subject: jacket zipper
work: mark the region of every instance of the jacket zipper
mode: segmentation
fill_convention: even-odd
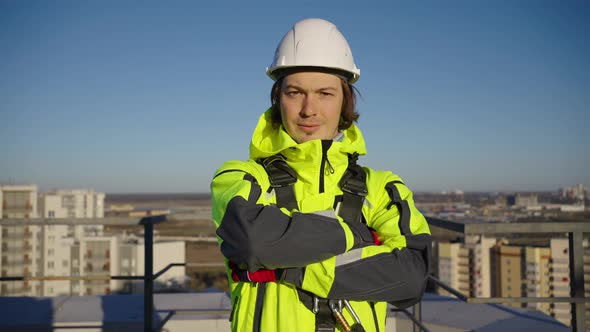
[[[333,140],[323,140],[321,141],[322,145],[322,156],[320,168],[319,181],[319,193],[323,193],[324,191],[324,182],[325,164],[329,162],[327,157],[327,153],[329,149],[332,144]],[[328,165],[332,173],[333,172],[332,165]]]

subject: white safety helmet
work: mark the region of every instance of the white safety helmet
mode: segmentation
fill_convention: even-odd
[[[349,83],[354,83],[360,78],[360,69],[355,65],[350,47],[344,37],[334,24],[322,19],[310,18],[297,22],[286,34],[282,39],[276,49],[273,62],[266,70],[267,75],[272,79],[276,80],[282,76],[286,72],[290,72],[291,67],[295,72],[298,67],[317,67],[324,68],[345,77]]]

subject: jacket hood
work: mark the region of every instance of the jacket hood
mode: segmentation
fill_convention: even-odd
[[[313,147],[319,144],[321,147],[321,140],[313,140],[298,144],[284,129],[282,125],[274,127],[271,120],[271,109],[269,109],[260,116],[257,126],[253,133],[250,145],[250,158],[254,160],[261,158],[265,158],[280,153],[285,154],[285,150],[289,149],[287,154],[291,156],[298,155],[309,150],[313,150]],[[353,123],[349,128],[343,131],[344,135],[342,141],[334,145],[343,153],[348,154],[356,152],[360,155],[366,155],[365,141],[359,128]]]

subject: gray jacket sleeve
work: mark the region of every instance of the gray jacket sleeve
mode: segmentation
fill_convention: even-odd
[[[321,280],[325,287],[330,289],[328,293],[322,296],[333,299],[344,299],[375,302],[386,301],[400,307],[406,307],[418,301],[424,292],[429,271],[431,256],[431,238],[426,219],[414,206],[410,191],[400,182],[389,182],[385,187],[387,191],[382,192],[382,197],[374,207],[375,214],[371,215],[372,219],[367,223],[374,227],[376,234],[381,234],[377,248],[365,247],[357,248],[336,256],[333,275]],[[284,280],[306,291],[313,291],[313,289],[303,289],[306,271],[290,271],[283,272]],[[308,265],[307,269],[316,267]],[[327,273],[332,274],[330,269]]]
[[[256,183],[252,183],[251,191],[247,200],[239,196],[232,198],[228,204],[223,218],[216,234],[222,239],[221,250],[225,257],[239,266],[250,271],[255,271],[262,268],[269,269],[296,267],[301,267],[333,257],[346,251],[346,236],[341,224],[335,216],[306,213],[295,213],[290,217],[286,215],[276,206],[256,204],[257,199],[261,193],[261,189]]]
[[[419,300],[425,289],[430,264],[431,248],[429,233],[407,236],[408,247],[394,250],[390,253],[385,253],[357,260],[347,261],[346,256],[354,255],[354,251],[338,256],[336,260],[335,278],[328,298],[375,301],[387,301],[399,307],[404,308],[413,304]]]

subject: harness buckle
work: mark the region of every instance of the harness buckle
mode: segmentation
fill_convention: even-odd
[[[342,191],[354,195],[363,197],[367,196],[368,192],[366,184],[366,174],[363,168],[359,165],[356,162],[358,158],[358,153],[349,154],[349,161],[348,166],[346,170],[339,183],[339,185]]]
[[[355,177],[351,177],[347,179],[343,178],[340,184],[340,187],[343,192],[346,192],[355,195],[359,196],[366,197],[368,193],[365,182],[358,181]]]
[[[287,165],[286,160],[284,156],[280,154],[277,154],[264,159],[260,161],[268,174],[271,187],[276,188],[284,187],[292,185],[297,182],[297,174]]]

